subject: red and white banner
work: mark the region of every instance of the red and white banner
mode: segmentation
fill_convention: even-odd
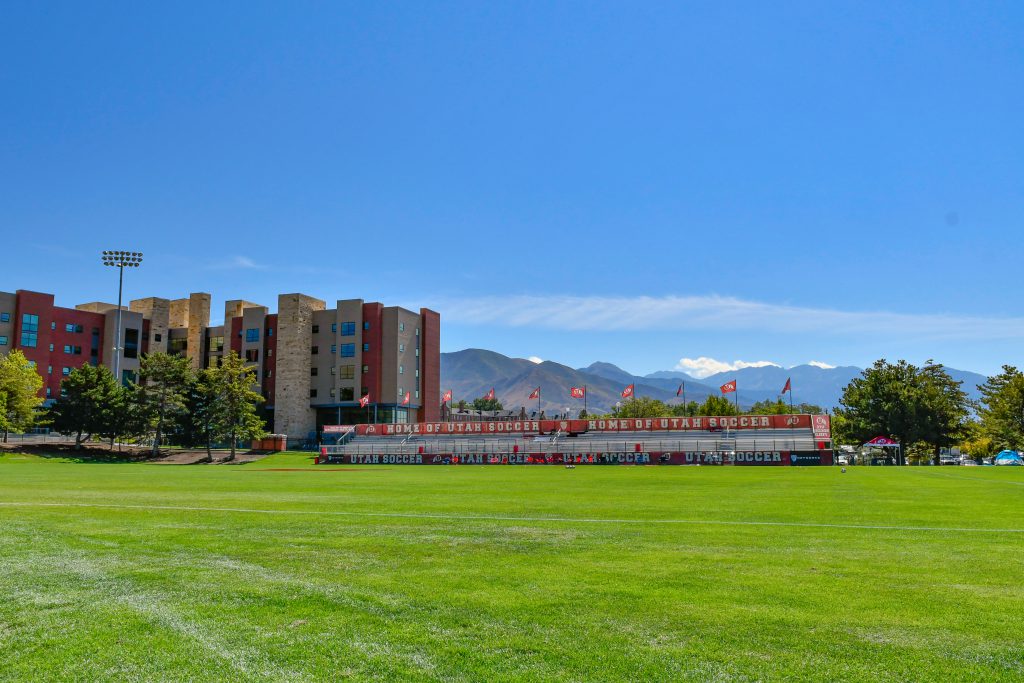
[[[831,440],[830,415],[815,415],[811,417],[812,423],[812,427],[815,439],[820,440]]]
[[[450,402],[452,399],[452,390],[450,389],[443,394],[442,398],[442,402]]]
[[[410,403],[411,395],[409,391],[405,392],[404,397],[401,403],[401,405],[407,405]]]
[[[529,396],[528,398],[531,399],[538,399],[540,395],[540,389],[542,389],[538,386]]]
[[[812,419],[826,416],[794,415],[749,415],[751,416],[677,417],[613,419],[579,420],[531,420],[472,422],[439,422],[392,424],[361,424],[356,426],[357,435],[396,435],[419,434],[427,435],[476,434],[550,434],[560,431],[564,434],[577,434],[591,432],[642,432],[703,431],[716,433],[724,431],[768,429],[787,430],[802,429],[812,431]]]
[[[570,396],[573,398],[585,398],[586,389],[583,387],[570,387]]]
[[[631,384],[625,387],[621,393],[621,398],[629,398],[634,396],[634,384]]]
[[[494,400],[495,396],[495,389],[492,387],[490,390],[484,397],[485,400]]]
[[[356,427],[352,425],[323,425],[323,433],[328,434],[342,434],[353,431]]]
[[[370,401],[370,398],[368,393],[367,395],[363,396],[359,399],[359,403],[360,407],[366,407]]]
[[[879,436],[865,443],[865,445],[872,446],[890,446],[897,445],[896,441],[888,437],[883,436]]]
[[[733,380],[728,382],[720,387],[721,393],[724,394],[735,392],[737,389],[737,380]]]
[[[570,464],[591,465],[720,465],[755,466],[832,465],[832,451],[662,451],[642,452],[632,451],[577,453],[522,452],[514,453],[392,453],[354,454],[334,457],[344,464],[361,465],[554,465]]]
[[[791,383],[791,378],[787,378],[787,380],[783,389],[780,393],[783,394],[790,392],[790,394],[792,390]]]

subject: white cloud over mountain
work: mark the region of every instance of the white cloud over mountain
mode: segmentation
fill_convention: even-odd
[[[811,366],[816,367],[823,369],[833,369],[838,366],[832,365],[821,361],[813,360],[806,363]]]
[[[752,367],[763,367],[770,366],[781,367],[776,363],[769,361],[746,361],[738,360],[731,363],[703,356],[695,359],[687,358],[680,359],[674,369],[685,372],[695,378],[700,379],[722,372]]]

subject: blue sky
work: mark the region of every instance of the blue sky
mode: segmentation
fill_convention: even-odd
[[[864,365],[879,357],[938,360],[955,367],[991,373],[1003,363],[1023,364],[1024,318],[1019,287],[1024,209],[1024,5],[1017,3],[245,3],[163,5],[7,3],[0,12],[0,221],[4,237],[0,288],[54,291],[62,304],[116,297],[116,280],[97,255],[104,248],[141,249],[146,263],[128,279],[128,296],[212,292],[215,302],[240,297],[273,305],[278,292],[302,291],[332,301],[350,296],[441,310],[444,350],[478,347],[580,365],[603,359],[638,373],[676,367],[682,359]]]

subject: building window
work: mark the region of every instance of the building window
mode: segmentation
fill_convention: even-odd
[[[259,353],[258,349],[247,349],[245,352],[245,356],[246,362],[256,363],[259,359]]]
[[[168,354],[173,355],[183,355],[187,350],[187,338],[180,338],[176,339],[170,338],[168,346]]]
[[[405,347],[404,343],[402,343],[399,345],[399,349],[400,353],[404,353],[405,351]]]
[[[400,332],[404,332],[405,330],[405,326],[404,322],[400,322],[399,326],[399,330]]]
[[[0,312],[0,322],[10,322],[10,313],[8,312]]]
[[[399,365],[399,374],[404,374],[404,367],[403,365]]]
[[[273,349],[268,349],[267,352],[267,357],[273,357]]]
[[[318,346],[312,346],[311,349],[311,354],[315,355],[319,353],[318,348]]]
[[[363,329],[365,330],[369,330],[371,329],[370,322],[369,323],[368,321],[363,323]]]
[[[65,325],[65,331],[68,333],[82,333],[82,326],[69,323]]]
[[[52,375],[52,371],[53,369],[51,365],[48,365],[48,367],[47,374],[48,374]]]
[[[52,321],[50,326],[51,328],[51,330],[56,330],[56,322],[54,321]]]
[[[420,328],[417,327],[415,331],[415,334],[418,338],[420,335]]]
[[[274,336],[273,335],[273,328],[268,328],[267,332],[267,336],[270,337]]]
[[[336,345],[331,344],[331,354],[335,354],[336,352]]]
[[[337,323],[332,323],[331,326],[331,331],[332,333],[336,333],[337,331]]]
[[[154,336],[154,341],[158,343],[162,341],[162,335],[159,333],[155,333]],[[221,345],[223,342],[223,337],[221,337]]]
[[[49,344],[49,351],[52,353],[54,350],[54,344],[50,343],[52,344]]]
[[[67,376],[71,373],[71,368],[69,367],[63,367],[62,370],[62,374],[63,376]]]
[[[22,319],[21,346],[25,347],[34,348],[37,346],[38,323],[38,316],[31,314],[23,314]]]
[[[46,396],[49,398],[51,395],[51,389],[50,387],[46,387]]]
[[[361,396],[366,396],[369,394],[369,390],[367,386],[362,386],[361,389]]]
[[[364,343],[362,348],[363,352],[369,352],[370,348],[370,344],[368,343]]]
[[[314,324],[313,326],[312,324],[312,333],[317,334],[315,333],[319,333],[319,326],[318,324]]]
[[[220,352],[224,350],[224,336],[215,336],[210,338],[208,344],[209,349],[213,351]],[[158,334],[156,341],[160,341]]]
[[[348,322],[342,322],[341,327],[341,336],[353,336],[355,333],[355,323],[353,320]]]
[[[334,398],[335,396],[335,389],[331,388],[329,394],[331,398]]]
[[[310,389],[309,393],[309,397],[312,398],[316,398],[317,396],[317,389]]]
[[[318,368],[316,367],[311,367],[310,371],[310,375],[313,376],[317,376],[318,374]]]
[[[336,374],[336,368],[332,366],[330,369],[330,373],[332,376]]]
[[[355,344],[350,343],[348,344],[340,344],[340,357],[354,357],[355,353]]]
[[[339,400],[344,401],[354,401],[354,388],[350,387],[341,387],[339,395]]]
[[[268,369],[266,373],[266,377],[269,378],[270,378],[274,375],[272,375],[273,371]]]
[[[418,358],[420,355],[420,351],[418,347],[415,351],[415,356]]]
[[[6,336],[0,336],[0,346],[4,346],[8,345],[8,337]]]
[[[341,365],[340,379],[354,379],[355,373],[355,365]]]
[[[139,331],[136,329],[125,329],[124,346],[124,358],[133,358],[133,359],[138,357],[138,353]],[[134,382],[134,379],[130,381]]]
[[[415,392],[415,398],[418,399],[420,398],[420,393],[418,389]]]
[[[364,364],[362,367],[362,372],[363,374],[367,374],[369,371],[369,366]]]
[[[245,341],[248,343],[259,342],[259,332],[258,328],[250,328],[246,329],[245,336]]]

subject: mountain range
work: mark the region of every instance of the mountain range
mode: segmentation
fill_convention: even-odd
[[[587,390],[586,408],[591,411],[609,412],[620,399],[624,386],[634,383],[636,395],[654,398],[673,404],[683,400],[675,395],[681,383],[685,388],[685,398],[689,401],[703,401],[707,396],[720,393],[720,385],[736,379],[740,407],[748,407],[757,401],[777,399],[788,378],[792,382],[794,402],[815,404],[827,408],[835,407],[848,383],[863,370],[854,366],[823,368],[816,365],[801,365],[790,368],[775,366],[751,367],[714,374],[698,379],[677,370],[653,372],[645,376],[636,376],[609,362],[596,362],[584,368],[574,368],[551,361],[536,362],[521,358],[513,358],[485,349],[466,349],[461,351],[441,354],[441,381],[443,390],[452,389],[454,401],[472,400],[485,394],[493,387],[500,402],[507,408],[525,406],[531,411],[537,408],[538,400],[527,398],[537,387],[541,388],[540,409],[549,412],[576,411],[584,407],[584,400],[569,398],[569,388],[586,386]],[[963,382],[962,387],[971,399],[980,397],[976,386],[987,380],[984,375],[968,371],[946,368],[953,378]]]

